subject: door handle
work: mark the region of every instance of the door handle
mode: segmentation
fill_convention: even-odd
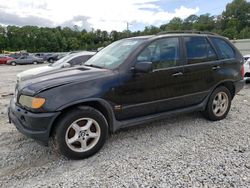
[[[184,74],[182,72],[178,72],[174,74],[171,75],[175,77],[176,76],[180,76]]]
[[[221,68],[220,66],[214,66],[213,65],[212,70],[217,70]]]

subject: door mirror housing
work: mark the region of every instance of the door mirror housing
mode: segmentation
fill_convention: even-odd
[[[152,71],[152,62],[137,62],[135,65],[134,69],[136,73],[148,73]]]

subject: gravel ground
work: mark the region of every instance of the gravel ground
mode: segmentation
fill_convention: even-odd
[[[165,120],[120,131],[111,136],[102,150],[94,156],[85,160],[75,161],[66,159],[53,151],[51,147],[45,147],[40,145],[32,139],[27,138],[17,131],[12,124],[9,124],[7,119],[6,108],[13,92],[15,83],[15,75],[19,72],[35,66],[30,66],[0,66],[0,159],[0,187],[121,187],[250,187],[250,120],[249,116],[250,108],[250,84],[246,85],[244,89],[236,96],[232,104],[232,108],[226,119],[218,122],[210,122],[206,120],[198,113],[193,113],[170,118]]]

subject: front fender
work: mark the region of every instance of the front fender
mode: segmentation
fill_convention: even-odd
[[[78,100],[71,102],[59,107],[56,111],[64,111],[66,109],[77,106],[84,105],[90,105],[96,103],[96,102],[100,104],[106,111],[108,115],[109,121],[110,119],[109,123],[110,131],[113,132],[116,130],[114,126],[115,126],[116,122],[115,116],[114,114],[112,105],[107,101],[103,99],[99,98],[87,98],[89,99],[84,99]]]

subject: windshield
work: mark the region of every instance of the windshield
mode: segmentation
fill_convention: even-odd
[[[144,40],[142,39],[123,39],[125,40],[120,40],[113,43],[103,49],[87,61],[84,65],[88,66],[99,67],[103,68],[112,69],[116,68],[121,64],[122,64],[132,51],[136,49]]]
[[[73,54],[69,55],[68,55],[62,58],[51,64],[49,65],[53,67],[59,66],[67,62],[69,61],[67,60],[70,60],[72,58]]]

